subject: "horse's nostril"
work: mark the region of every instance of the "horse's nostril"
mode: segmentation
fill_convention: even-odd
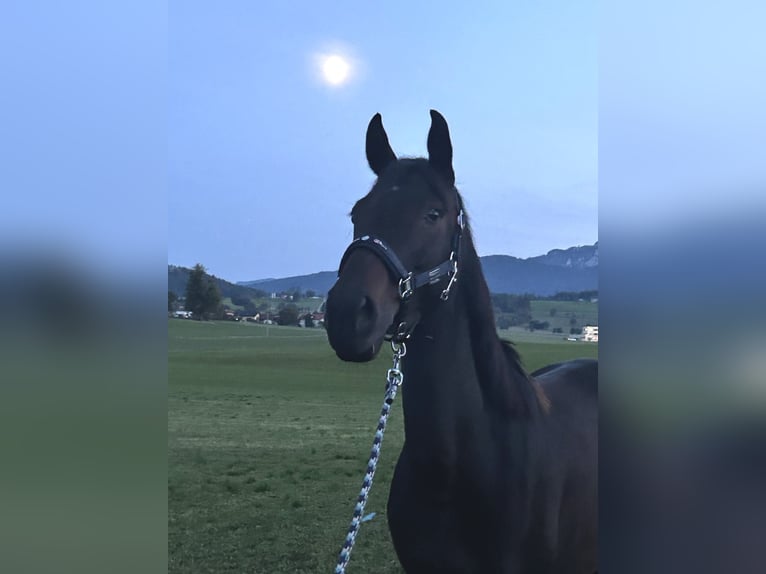
[[[369,297],[365,296],[360,300],[356,316],[356,324],[357,332],[365,332],[371,328],[375,322],[376,316],[376,307],[372,300]]]
[[[374,307],[372,301],[369,297],[363,296],[360,303],[358,311],[368,314],[372,314]]]

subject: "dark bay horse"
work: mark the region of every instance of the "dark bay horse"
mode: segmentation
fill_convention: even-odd
[[[445,119],[434,110],[427,143],[429,158],[398,159],[390,147],[379,113],[372,118],[366,136],[366,157],[377,179],[370,192],[356,203],[351,213],[355,239],[341,261],[338,280],[328,295],[326,321],[330,344],[342,360],[360,362],[372,360],[387,336],[406,342],[403,393],[405,442],[395,470],[388,502],[388,524],[399,560],[407,574],[594,573],[597,569],[597,361],[577,360],[552,365],[527,375],[513,346],[497,337],[490,295],[454,181],[450,135]]]

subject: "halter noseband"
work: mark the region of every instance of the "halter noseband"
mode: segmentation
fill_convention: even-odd
[[[457,228],[453,236],[451,252],[448,260],[427,271],[416,274],[408,271],[394,251],[385,241],[375,236],[365,235],[355,239],[347,248],[340,262],[338,276],[352,252],[358,249],[368,249],[378,256],[398,283],[399,298],[404,302],[420,287],[437,283],[445,277],[449,277],[449,283],[440,295],[441,300],[446,301],[457,278],[461,236],[465,225],[465,217],[462,207],[459,207],[459,212],[457,218]]]

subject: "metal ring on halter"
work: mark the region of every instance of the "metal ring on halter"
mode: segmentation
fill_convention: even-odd
[[[458,268],[458,263],[454,251],[449,258],[453,265],[453,267],[448,284],[445,289],[441,292],[440,298],[442,301],[446,301],[454,284],[457,280]]]
[[[412,280],[413,276],[411,272],[405,277],[400,279],[398,285],[400,299],[404,300],[413,294]]]

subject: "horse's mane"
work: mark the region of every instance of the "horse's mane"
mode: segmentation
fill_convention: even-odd
[[[512,342],[500,337],[500,341],[507,359],[512,369],[516,371],[525,377],[534,392],[537,405],[544,414],[548,414],[551,407],[551,403],[543,388],[535,378],[527,374],[523,368],[521,358],[517,350]]]
[[[509,374],[522,400],[533,412],[535,404],[543,413],[547,413],[551,403],[540,386],[524,369],[520,355],[512,342],[499,337],[494,328],[495,323],[494,310],[488,286],[484,277],[475,247],[471,225],[462,197],[458,192],[458,198],[463,209],[466,223],[463,233],[463,265],[461,273],[465,273],[469,277],[462,283],[469,286],[469,296],[465,299],[471,307],[470,314],[476,318],[473,329],[472,339],[479,341],[475,348],[482,351],[493,347],[492,342],[485,339],[491,338],[498,342],[502,350],[502,358],[507,365]],[[497,373],[484,372],[487,377],[499,376]],[[481,327],[489,324],[493,326],[489,332]]]
[[[520,355],[513,342],[509,340],[503,338],[499,338],[504,351],[505,355],[507,359],[513,366],[518,368],[519,371],[524,372]]]

